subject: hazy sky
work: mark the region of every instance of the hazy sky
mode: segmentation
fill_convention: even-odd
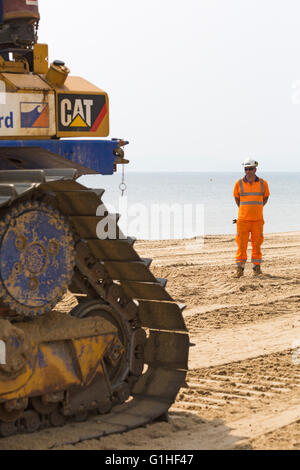
[[[80,75],[107,91],[110,97],[111,136],[130,139],[127,155],[131,161],[129,169],[139,171],[239,171],[243,157],[252,156],[259,160],[262,171],[300,171],[300,0],[58,0],[39,0],[41,17],[39,41],[49,43],[50,59],[64,59],[74,75]]]

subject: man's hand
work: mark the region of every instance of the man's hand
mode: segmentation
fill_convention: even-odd
[[[265,207],[265,205],[268,201],[269,197],[265,197],[263,200],[263,204]]]
[[[240,198],[236,198],[235,196],[235,200],[238,207],[240,206]]]

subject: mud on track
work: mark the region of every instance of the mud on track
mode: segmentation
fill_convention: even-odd
[[[264,275],[253,279],[250,266],[246,266],[245,275],[242,279],[233,279],[235,245],[234,236],[208,236],[202,248],[188,241],[138,242],[135,247],[142,257],[153,257],[152,270],[156,276],[169,278],[167,289],[177,301],[186,303],[185,319],[190,331],[192,341],[196,346],[191,349],[189,369],[186,388],[182,388],[170,411],[169,422],[159,422],[126,433],[97,438],[97,417],[86,423],[75,423],[70,427],[44,431],[35,435],[28,435],[2,441],[0,448],[107,449],[225,449],[237,448],[258,449],[300,449],[300,368],[297,351],[292,344],[300,339],[300,319],[299,310],[300,288],[300,231],[291,233],[266,235],[263,247],[264,262],[263,267]],[[66,310],[72,301],[70,297],[59,308]]]

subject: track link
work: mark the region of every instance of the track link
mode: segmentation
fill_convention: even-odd
[[[189,339],[182,315],[183,306],[176,303],[165,289],[166,280],[155,278],[148,268],[152,260],[141,259],[133,248],[134,240],[125,237],[117,226],[117,239],[100,240],[97,236],[97,225],[105,216],[96,216],[97,208],[103,204],[101,198],[105,190],[91,190],[76,182],[76,170],[59,170],[45,170],[0,172],[0,207],[2,211],[16,201],[29,199],[50,200],[68,221],[75,235],[76,267],[70,290],[77,297],[79,304],[72,314],[80,316],[83,308],[93,302],[98,301],[108,309],[108,318],[117,325],[126,344],[126,358],[116,375],[112,374],[111,383],[116,405],[108,414],[102,416],[101,420],[104,424],[99,430],[98,436],[121,432],[144,425],[165,415],[185,381],[188,359]],[[63,424],[58,417],[40,416],[37,421],[30,410],[25,410],[23,415],[18,421],[15,431],[35,431],[39,428]],[[116,314],[110,318],[110,308]]]

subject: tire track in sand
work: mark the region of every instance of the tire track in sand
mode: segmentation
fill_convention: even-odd
[[[190,337],[191,341],[194,345],[190,350],[189,365],[189,369],[195,369],[224,364],[282,351],[293,348],[293,344],[300,339],[300,317],[298,313],[290,313],[280,317],[273,317],[269,320],[238,325],[230,328],[223,328],[219,330],[204,328],[195,335],[191,333]]]
[[[283,352],[223,365],[189,371],[186,388],[181,389],[176,402],[172,408],[172,412],[184,411],[195,414],[209,420],[201,432],[202,439],[199,444],[199,449],[226,449],[239,447],[251,448],[251,442],[255,443],[255,438],[258,443],[263,443],[263,438],[257,438],[298,421],[300,417],[300,367],[296,360],[299,350],[295,356],[295,349]]]

